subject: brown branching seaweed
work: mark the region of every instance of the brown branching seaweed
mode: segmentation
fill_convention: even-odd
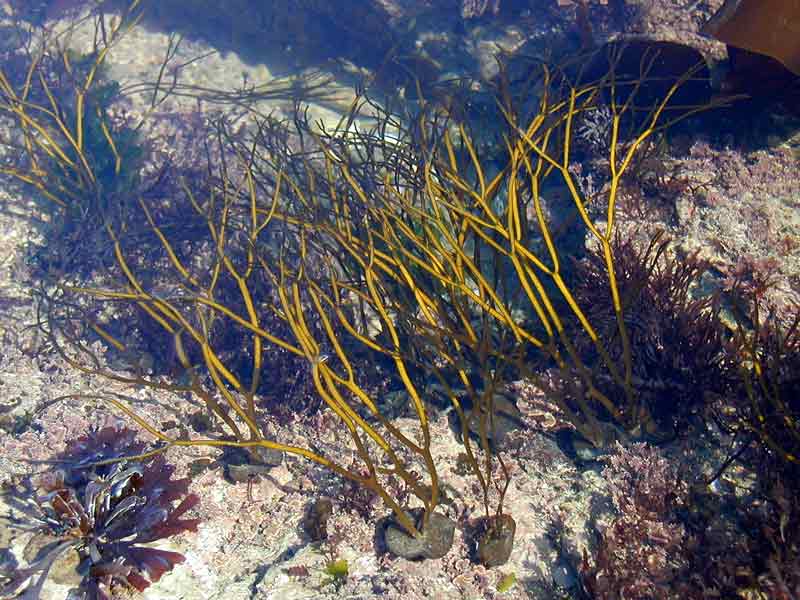
[[[537,349],[585,388],[583,395],[557,398],[559,405],[586,438],[604,444],[596,403],[628,431],[638,425],[627,330],[614,269],[612,237],[617,186],[639,145],[658,130],[658,119],[669,98],[656,107],[646,128],[626,144],[620,160],[619,123],[633,95],[621,106],[612,106],[611,179],[604,228],[591,216],[569,170],[571,128],[575,116],[595,106],[610,81],[566,89],[566,97],[550,97],[564,88],[544,69],[540,113],[523,129],[509,107],[504,110],[509,123],[507,167],[489,178],[464,124],[442,125],[422,117],[412,133],[387,120],[370,133],[354,126],[357,106],[338,129],[323,136],[302,128],[318,150],[300,163],[271,155],[271,124],[258,120],[252,142],[238,142],[220,121],[219,139],[235,152],[235,164],[221,166],[216,188],[203,200],[187,185],[184,191],[192,209],[206,220],[212,249],[207,273],[194,272],[161,229],[152,209],[141,201],[142,213],[161,244],[173,276],[174,291],[166,296],[148,288],[122,232],[107,226],[125,290],[67,289],[99,298],[135,303],[172,337],[178,358],[198,391],[203,387],[187,348],[192,345],[230,413],[207,393],[203,396],[210,410],[224,421],[242,445],[266,447],[300,454],[355,480],[378,494],[397,514],[409,532],[417,530],[380,482],[380,475],[397,475],[431,513],[439,501],[439,479],[430,448],[428,412],[411,367],[422,367],[439,380],[458,416],[469,461],[484,491],[487,513],[492,486],[498,494],[497,513],[501,513],[506,482],[492,481],[494,396],[512,372],[537,377],[528,364],[529,348]],[[289,447],[264,440],[258,426],[255,404],[265,342],[307,359],[317,391],[349,432],[368,473],[355,472],[308,449]],[[561,270],[561,259],[545,213],[542,191],[556,177],[567,188],[587,230],[601,244],[622,351],[612,356],[572,294]],[[361,384],[353,347],[360,345],[389,359],[408,396],[419,426],[416,440],[396,428]],[[565,319],[576,319],[627,399],[609,398],[600,390],[567,333]],[[212,330],[221,321],[247,335],[251,363],[249,383],[229,369],[212,344]],[[482,466],[470,442],[468,418],[450,375],[468,392],[485,462]],[[421,463],[429,481],[421,485],[399,451],[408,451]],[[268,316],[289,326],[281,338],[262,326]],[[236,289],[238,297],[222,295]]]
[[[0,65],[0,115],[12,123],[11,133],[0,138],[6,152],[0,165],[0,173],[10,181],[36,190],[33,199],[44,202],[44,211],[54,216],[47,228],[48,239],[53,241],[50,255],[39,257],[45,270],[59,276],[81,269],[94,272],[114,261],[102,231],[107,223],[124,224],[131,234],[137,226],[129,211],[138,212],[137,196],[153,192],[147,186],[159,186],[141,174],[150,150],[140,134],[143,126],[167,97],[183,96],[239,113],[258,112],[258,101],[281,99],[292,102],[329,99],[326,77],[314,72],[259,84],[245,82],[239,90],[219,90],[189,85],[182,81],[182,72],[192,61],[175,64],[181,40],[178,36],[171,36],[156,80],[122,87],[105,76],[105,64],[111,50],[144,16],[140,0],[131,1],[118,16],[111,18],[98,7],[87,18],[94,26],[93,47],[84,55],[69,49],[71,28],[59,35],[45,30]],[[135,123],[120,118],[114,104],[132,94],[146,94],[150,100],[148,109]]]
[[[18,126],[21,142],[11,146],[23,151],[26,163],[18,167],[5,165],[0,172],[37,189],[42,196],[62,209],[72,208],[84,212],[102,212],[90,202],[98,202],[103,189],[98,180],[97,164],[89,159],[99,160],[97,156],[87,156],[87,129],[91,121],[97,119],[96,123],[107,146],[102,149],[114,158],[114,173],[118,175],[122,168],[122,160],[99,103],[93,102],[101,67],[110,49],[140,18],[138,0],[131,3],[124,15],[107,31],[104,27],[102,36],[98,34],[90,60],[75,62],[75,55],[63,48],[55,48],[55,58],[61,61],[71,89],[54,89],[54,83],[45,66],[53,61],[52,49],[47,47],[47,39],[31,58],[21,89],[17,89],[0,69],[0,112],[11,117]]]
[[[362,129],[357,118],[367,100],[360,95],[334,131],[311,126],[299,110],[291,127],[251,113],[249,125],[234,132],[224,118],[215,123],[217,151],[206,181],[182,180],[182,193],[166,199],[144,199],[134,187],[120,188],[113,202],[125,211],[98,210],[93,222],[111,260],[101,283],[76,285],[67,277],[55,291],[41,290],[41,325],[57,352],[72,366],[125,383],[193,393],[225,428],[226,436],[193,439],[169,437],[126,402],[112,395],[106,401],[159,439],[164,446],[235,446],[249,450],[255,463],[268,451],[290,453],[313,461],[378,495],[408,534],[422,538],[441,500],[441,484],[432,446],[428,377],[435,378],[458,419],[468,467],[481,486],[486,514],[503,523],[503,498],[509,484],[509,472],[496,452],[496,395],[513,376],[533,379],[546,388],[540,369],[544,363],[555,367],[569,386],[551,391],[555,403],[585,438],[600,447],[610,442],[606,420],[631,433],[645,424],[634,379],[631,340],[615,257],[616,210],[621,180],[644,143],[680,118],[706,107],[673,108],[669,102],[691,73],[680,79],[652,106],[636,105],[637,93],[655,57],[644,56],[640,76],[629,80],[610,74],[586,84],[571,80],[563,71],[542,66],[534,76],[539,109],[523,117],[507,92],[499,95],[506,132],[493,160],[482,157],[470,126],[420,99],[422,110],[411,122],[379,110],[373,129]],[[19,123],[30,165],[6,170],[6,174],[31,185],[60,207],[85,206],[86,197],[109,201],[94,168],[97,157],[85,151],[85,101],[108,46],[102,46],[75,96],[73,119],[43,84],[50,107],[33,104],[5,84],[3,109]],[[341,460],[312,439],[296,445],[269,439],[260,425],[257,399],[273,348],[304,362],[323,405],[349,439],[360,462]],[[612,333],[599,329],[577,298],[567,272],[568,256],[554,225],[555,195],[575,214],[574,226],[600,248],[603,293],[610,297]],[[570,167],[576,118],[605,104],[610,112],[607,186],[590,199],[582,193]],[[127,376],[108,370],[86,340],[97,336],[121,354],[136,352],[119,323],[129,321],[129,331],[143,322],[171,353],[184,382],[140,372]],[[382,360],[404,391],[415,426],[401,429],[374,394],[362,363]],[[610,395],[577,347],[575,334],[586,337],[617,394]],[[126,161],[99,111],[99,126],[118,175]],[[181,90],[159,81],[152,97]],[[177,213],[190,225],[190,233],[164,215]],[[411,495],[423,511],[405,505]]]

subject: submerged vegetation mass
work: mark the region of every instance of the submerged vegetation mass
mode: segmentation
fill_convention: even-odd
[[[114,121],[109,107],[120,90],[101,76],[108,50],[140,17],[136,1],[109,27],[98,17],[96,50],[83,58],[57,46],[32,52],[23,78],[0,71],[0,114],[15,126],[7,144],[20,153],[0,170],[51,206],[48,243],[59,249],[44,264],[36,294],[41,328],[58,356],[77,369],[148,388],[191,393],[203,403],[216,435],[172,437],[123,397],[108,395],[104,400],[160,441],[154,448],[131,446],[128,461],[146,461],[172,447],[201,446],[242,448],[250,464],[266,468],[287,452],[315,462],[380,498],[394,515],[385,532],[389,550],[408,558],[438,558],[448,551],[456,524],[440,512],[444,485],[432,448],[431,419],[444,405],[454,416],[467,471],[480,488],[486,524],[477,555],[489,567],[508,561],[516,525],[503,506],[511,475],[500,454],[500,395],[512,381],[528,380],[544,391],[578,438],[602,452],[643,441],[662,442],[681,435],[700,418],[717,419],[746,446],[755,441],[790,474],[800,453],[797,395],[798,317],[786,327],[774,313],[760,319],[757,299],[743,292],[748,311],[732,329],[722,324],[722,295],[694,297],[694,287],[708,266],[695,256],[677,256],[659,233],[637,248],[620,230],[619,199],[641,156],[680,122],[716,107],[708,102],[687,105],[681,88],[699,77],[696,68],[670,82],[655,99],[647,83],[658,53],[643,52],[636,74],[614,70],[620,57],[612,47],[604,73],[587,80],[587,57],[557,65],[532,60],[524,81],[513,81],[502,69],[497,86],[496,131],[487,134],[470,123],[468,111],[452,111],[419,95],[413,103],[381,105],[360,89],[350,110],[332,130],[310,123],[299,102],[289,122],[245,110],[242,118],[221,114],[204,129],[202,178],[165,163],[154,178],[141,176],[146,153],[136,127]],[[261,426],[261,414],[322,410],[348,438],[359,460],[345,463],[320,441],[275,439]],[[574,172],[583,132],[604,121],[594,187]],[[586,571],[587,586],[609,598],[609,573],[620,567],[607,537],[600,560]],[[202,95],[241,108],[248,94],[218,94],[159,81],[152,85],[153,100],[171,93]],[[314,405],[265,391],[288,372],[301,373]],[[413,417],[414,427],[398,425],[397,411],[375,387],[377,371],[404,400],[398,414]],[[143,478],[149,471],[119,466],[102,476],[114,483]],[[112,370],[89,342],[97,340],[131,368]],[[658,510],[671,515],[690,501],[686,492]],[[747,399],[715,411],[709,396]],[[49,494],[86,509],[63,485]],[[97,547],[85,550],[98,572]],[[296,101],[299,88],[290,85],[286,98]],[[97,465],[124,457],[99,456]],[[305,92],[322,91],[311,80]],[[171,512],[187,511],[194,499]]]

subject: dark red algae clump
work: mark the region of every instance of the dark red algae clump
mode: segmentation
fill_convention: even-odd
[[[70,591],[69,599],[110,599],[114,588],[120,587],[142,591],[186,558],[180,553],[153,548],[146,545],[186,531],[196,531],[200,519],[182,519],[183,515],[197,504],[199,497],[188,493],[189,479],[172,479],[174,468],[160,455],[140,460],[122,460],[103,465],[95,464],[101,461],[140,454],[146,447],[131,429],[106,427],[79,438],[52,460],[57,469],[24,480],[5,493],[8,503],[20,513],[8,519],[13,527],[45,535],[53,540],[42,549],[27,566],[14,569],[5,574],[9,582],[0,589],[0,598],[18,593],[26,586],[37,597],[54,563],[69,551],[77,551],[80,559],[78,570],[82,577],[79,587]]]

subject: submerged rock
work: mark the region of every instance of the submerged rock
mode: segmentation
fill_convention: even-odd
[[[250,448],[246,451],[239,448],[227,448],[223,455],[226,474],[231,481],[238,483],[256,480],[267,473],[273,468],[283,463],[283,452],[270,448],[258,446]]]
[[[384,538],[388,550],[393,554],[410,560],[429,559],[441,558],[448,552],[453,543],[455,528],[455,522],[439,513],[431,513],[427,525],[419,538],[409,534],[394,518],[390,519],[385,529]],[[424,509],[416,508],[408,511],[417,528],[421,529],[424,513]]]
[[[312,541],[317,542],[322,541],[328,538],[327,523],[332,513],[333,508],[331,500],[327,498],[319,498],[310,506],[306,513],[302,522],[303,529]]]
[[[479,541],[477,555],[479,562],[487,567],[494,567],[502,565],[508,561],[513,547],[516,528],[516,523],[510,515],[505,514],[491,517],[487,529]]]
[[[488,414],[487,418],[487,436],[493,444],[501,443],[506,436],[511,432],[525,427],[521,414],[513,400],[502,394],[495,394],[493,400],[493,426],[488,426]],[[480,437],[480,422],[481,414],[485,414],[486,407],[482,405],[469,411],[467,416],[470,433]]]

